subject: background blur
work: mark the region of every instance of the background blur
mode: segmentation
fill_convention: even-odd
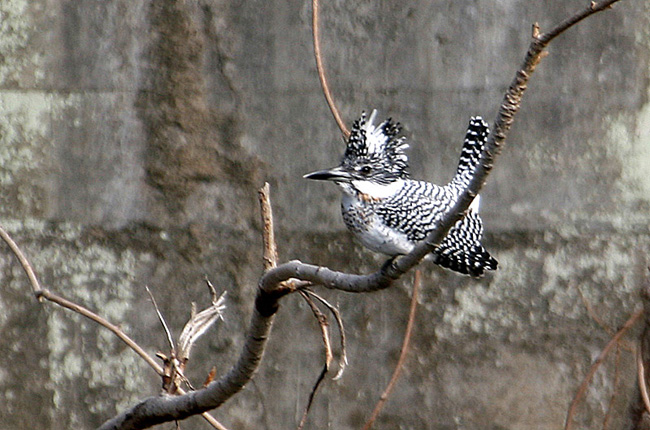
[[[143,286],[149,285],[176,336],[189,316],[192,301],[202,308],[210,303],[203,276],[228,293],[226,320],[203,337],[190,362],[189,376],[199,387],[212,366],[223,375],[238,354],[262,265],[257,188],[270,181],[281,260],[297,259],[351,272],[370,273],[385,260],[353,243],[339,216],[339,191],[333,185],[306,181],[302,174],[337,164],[344,145],[321,92],[313,58],[310,1],[249,1],[13,0],[0,2],[0,221],[30,257],[43,284],[119,323],[150,352],[167,351],[165,338]],[[591,363],[614,332],[639,305],[639,288],[646,282],[650,236],[650,2],[623,0],[612,10],[593,17],[556,39],[534,76],[506,146],[481,196],[487,247],[500,262],[500,271],[479,281],[460,277],[425,262],[416,329],[406,368],[377,425],[377,429],[558,429],[563,423],[570,400]],[[468,118],[480,114],[491,122],[527,47],[535,20],[546,30],[586,5],[586,1],[456,0],[398,2],[322,0],[322,48],[333,94],[348,124],[364,110],[375,109],[405,124],[414,177],[444,184],[454,173]],[[0,421],[5,430],[91,428],[144,397],[158,393],[160,381],[144,363],[106,331],[65,310],[37,303],[14,256],[4,246],[0,254]],[[307,428],[359,429],[369,416],[395,365],[406,323],[412,275],[389,290],[363,296],[318,290],[339,307],[347,327],[350,365],[341,381],[326,380],[315,402]],[[296,296],[285,298],[257,379],[214,414],[231,429],[294,429],[323,363],[319,330],[307,306]],[[616,427],[634,388],[633,355],[630,342],[619,349],[596,375],[578,414],[580,428],[599,428],[614,397],[610,424]],[[209,428],[199,419],[191,419],[182,428]]]

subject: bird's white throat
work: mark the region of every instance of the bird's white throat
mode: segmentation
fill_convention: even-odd
[[[399,179],[387,184],[381,184],[370,181],[362,181],[358,180],[352,181],[352,185],[357,191],[370,197],[379,199],[391,197],[401,190],[404,184],[404,179]]]

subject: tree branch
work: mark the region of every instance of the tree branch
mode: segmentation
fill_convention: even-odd
[[[268,270],[259,281],[258,291],[246,341],[238,361],[224,377],[209,384],[205,389],[174,397],[163,396],[149,398],[105,423],[100,429],[138,429],[173,420],[178,420],[219,406],[243,387],[252,377],[259,365],[280,299],[296,289],[283,282],[293,279],[322,285],[328,288],[357,293],[376,291],[387,288],[397,279],[416,265],[441,242],[455,222],[462,218],[474,198],[483,186],[496,158],[500,153],[517,112],[531,75],[544,55],[544,50],[553,39],[572,26],[591,15],[607,8],[618,0],[609,0],[592,4],[588,8],[579,12],[547,33],[540,35],[538,25],[534,26],[533,37],[523,64],[516,74],[505,95],[475,175],[457,201],[442,218],[432,233],[407,255],[390,260],[377,272],[367,275],[346,274],[323,267],[292,261]],[[316,42],[318,37],[317,4],[314,25]],[[318,47],[317,62],[320,62],[320,51]]]
[[[420,270],[416,269],[414,278],[411,302],[408,321],[399,358],[394,370],[393,374],[388,384],[376,405],[370,417],[365,424],[362,430],[371,430],[384,405],[398,380],[403,369],[409,347],[413,329],[417,307],[418,290],[420,285]]]
[[[133,350],[160,375],[163,375],[163,370],[156,360],[154,359],[132,339],[117,326],[111,323],[104,318],[84,307],[56,294],[41,286],[31,264],[20,248],[13,240],[3,227],[0,225],[0,237],[10,248],[19,261],[28,277],[30,284],[35,295],[39,301],[47,300],[58,305],[75,312],[106,328],[113,333],[128,346]]]
[[[50,291],[41,286],[31,264],[20,248],[2,226],[0,226],[0,237],[10,248],[19,261],[28,277],[33,291],[40,303],[46,300],[67,309],[77,313],[87,318],[112,332],[146,362],[160,376],[164,376],[164,369],[138,344],[132,339],[118,326],[110,322],[104,318],[88,309]],[[202,413],[203,418],[215,428],[221,430],[228,430],[208,413]],[[180,387],[177,391],[181,394],[186,394]]]
[[[265,182],[264,186],[258,191],[258,198],[260,203],[262,226],[263,224],[263,234],[262,236],[264,245],[263,250],[264,270],[268,270],[277,266],[278,260],[278,255],[274,232],[274,226],[272,208],[270,198],[270,186],[268,182]]]
[[[571,403],[569,410],[568,410],[564,429],[569,430],[573,428],[573,421],[577,407],[588,387],[593,376],[603,362],[607,357],[612,348],[618,344],[622,337],[637,321],[643,314],[643,309],[639,309],[628,319],[620,330],[613,336],[600,353],[592,365],[589,371],[583,380]]]
[[[10,236],[3,227],[0,226],[0,237],[10,248],[19,261],[29,280],[33,291],[38,300],[41,301],[46,297],[42,296],[43,289],[40,284],[30,263],[20,248]]]
[[[332,114],[338,126],[346,139],[350,136],[350,132],[341,117],[332,97],[326,76],[322,60],[322,56],[320,48],[319,9],[319,0],[312,0],[312,30],[314,50],[315,59],[319,78],[325,98]]]

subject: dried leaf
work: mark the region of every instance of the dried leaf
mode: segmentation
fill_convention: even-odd
[[[223,312],[226,307],[224,303],[226,294],[225,291],[211,306],[193,315],[183,329],[178,342],[178,360],[185,361],[189,360],[190,352],[195,342],[219,319],[223,319]]]

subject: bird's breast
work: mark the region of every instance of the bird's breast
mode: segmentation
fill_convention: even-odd
[[[355,196],[344,195],[342,202],[342,213],[343,219],[347,227],[361,244],[374,251],[390,255],[406,254],[412,249],[413,244],[404,233],[398,231],[386,225],[382,219],[376,214],[375,210],[376,204],[381,204],[381,199],[360,193]]]

